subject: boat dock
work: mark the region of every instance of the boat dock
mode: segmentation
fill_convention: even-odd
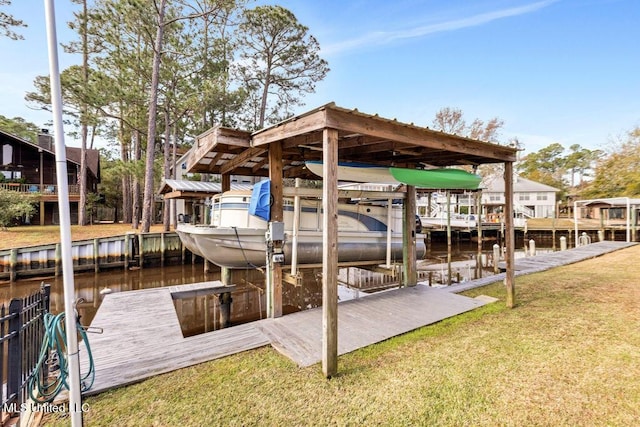
[[[86,394],[95,394],[114,388],[140,381],[153,376],[251,349],[270,345],[301,366],[309,366],[321,361],[322,332],[322,307],[271,319],[266,319],[185,338],[182,333],[172,299],[181,292],[218,293],[229,291],[219,282],[206,282],[196,285],[185,285],[107,294],[90,326],[103,329],[103,334],[90,334],[89,339],[96,367],[95,384]],[[474,309],[490,302],[484,298],[470,298],[456,294],[465,290],[482,286],[504,279],[504,273],[443,288],[431,288],[422,284],[415,287],[395,289],[340,303],[338,311],[338,353],[343,354]],[[578,248],[516,260],[516,275],[528,274],[592,258],[637,244],[621,242],[600,242]],[[82,371],[86,370],[86,348],[80,350]]]

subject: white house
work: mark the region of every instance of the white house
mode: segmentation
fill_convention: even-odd
[[[556,206],[556,193],[561,190],[556,188],[515,175],[514,176],[513,186],[514,194],[514,212],[525,217],[538,218],[553,217]],[[488,213],[494,213],[501,212],[505,202],[505,184],[504,179],[501,175],[484,178],[482,186],[482,204],[486,209]]]

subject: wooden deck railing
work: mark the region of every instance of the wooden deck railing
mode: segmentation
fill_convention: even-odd
[[[45,185],[36,184],[4,183],[0,183],[0,189],[15,191],[23,193],[37,194],[48,195],[58,195],[58,185],[43,184]],[[69,185],[68,188],[69,194],[75,195],[79,194],[79,185]]]

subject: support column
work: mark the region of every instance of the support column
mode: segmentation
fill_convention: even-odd
[[[475,200],[476,206],[475,213],[477,224],[477,235],[478,239],[477,244],[477,261],[476,265],[477,271],[477,278],[482,278],[482,248],[483,244],[482,221],[482,195],[481,190],[477,190]]]
[[[282,154],[282,142],[279,141],[269,144],[269,170],[271,201],[270,214],[270,221],[279,222],[283,222],[283,177]],[[272,305],[272,312],[273,317],[282,317],[282,267],[281,263],[274,263],[272,258],[268,260],[272,277],[271,297]],[[282,241],[274,241],[274,251],[277,252],[282,248]]]
[[[328,379],[337,374],[338,342],[337,290],[338,260],[337,246],[338,242],[338,215],[337,208],[338,202],[337,177],[338,155],[338,132],[334,129],[323,129],[323,198],[322,203],[324,212],[322,221],[323,229],[323,260],[322,275],[323,297],[322,313],[323,323],[322,354],[322,365],[323,373]]]
[[[416,264],[417,260],[416,247],[416,193],[415,186],[407,185],[403,212],[404,216],[403,223],[403,258],[404,286],[415,286],[417,283],[417,277]],[[389,222],[388,227],[392,226]]]
[[[505,162],[504,176],[505,186],[505,206],[504,213],[505,235],[504,234],[506,249],[505,255],[506,269],[505,283],[507,292],[506,302],[507,308],[513,308],[515,304],[515,282],[514,265],[515,251],[514,230],[513,223],[514,225],[513,214],[514,210],[513,205],[514,201],[513,182],[513,162]]]
[[[225,292],[218,295],[220,309],[219,312],[219,323],[221,328],[225,328],[230,326],[230,313],[231,309],[232,297],[230,292]],[[228,286],[232,285],[232,270],[223,266],[221,269],[221,281],[223,285]]]

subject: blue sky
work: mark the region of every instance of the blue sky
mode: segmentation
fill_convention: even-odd
[[[487,120],[496,116],[506,122],[500,138],[505,141],[517,136],[528,153],[557,141],[566,147],[576,143],[589,148],[605,148],[609,141],[640,124],[640,0],[632,0],[328,0],[320,1],[282,0],[278,2],[260,0],[260,4],[279,4],[291,10],[319,41],[331,71],[298,113],[332,101],[343,107],[429,127],[436,112],[446,106],[461,109],[469,122],[476,118]],[[31,25],[22,31],[27,40],[18,42],[0,39],[3,64],[0,68],[0,114],[10,117],[21,116],[40,125],[50,119],[49,114],[28,109],[23,99],[25,92],[31,90],[34,76],[48,73],[43,2],[14,0],[9,12]],[[59,41],[74,37],[67,32],[66,21],[70,19],[69,1],[57,1]],[[61,68],[76,60],[61,54]]]

